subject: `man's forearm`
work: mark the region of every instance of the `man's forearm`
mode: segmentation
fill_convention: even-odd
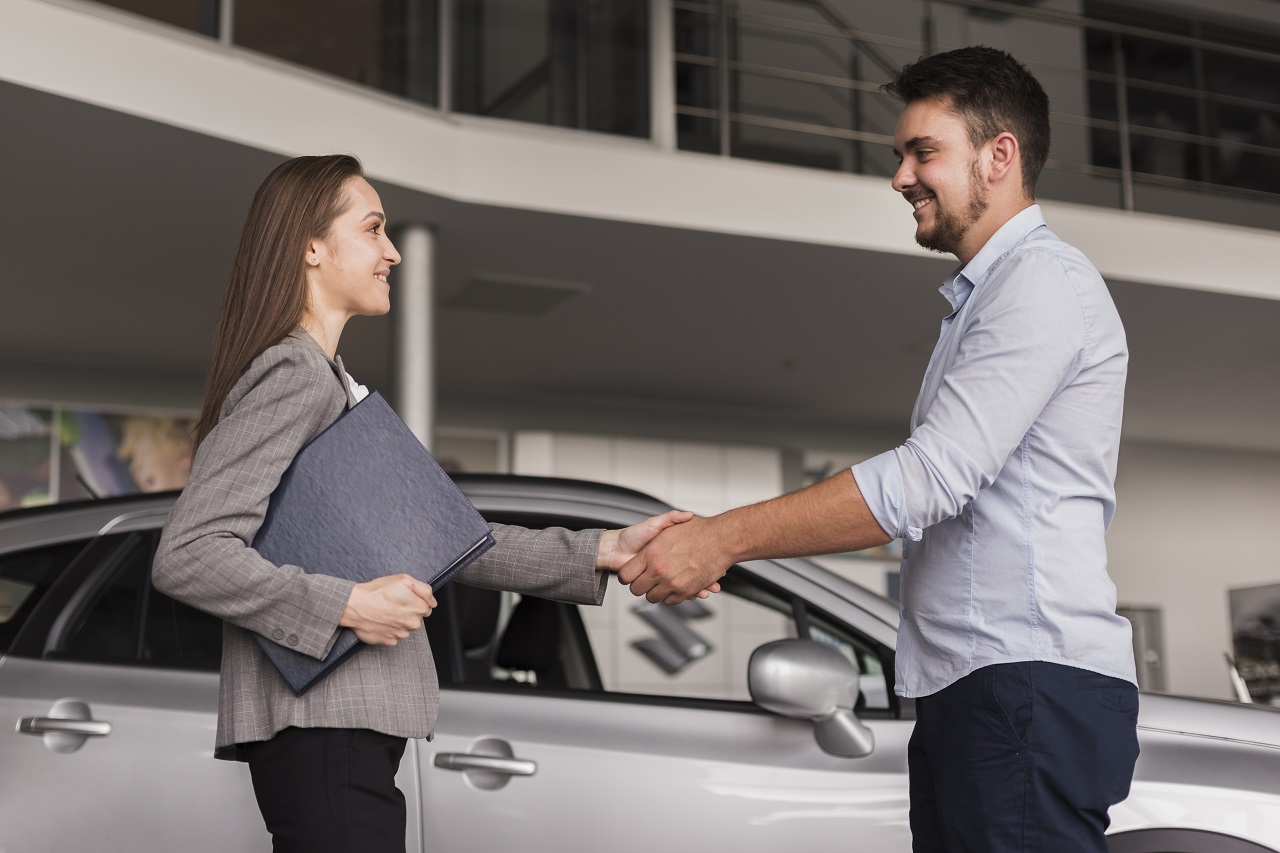
[[[874,518],[850,470],[845,470],[808,488],[760,503],[737,508],[708,519],[715,538],[725,549],[725,554],[731,563],[747,560],[825,554],[859,550],[889,543],[891,538]]]

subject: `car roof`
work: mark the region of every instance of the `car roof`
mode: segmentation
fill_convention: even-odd
[[[489,515],[505,515],[519,521],[520,516],[557,516],[594,525],[625,526],[671,509],[669,505],[642,492],[611,484],[565,478],[515,475],[459,473],[450,475],[477,506]],[[91,536],[159,528],[163,524],[180,492],[166,492],[87,500],[0,512],[0,553]],[[898,616],[897,604],[808,560],[792,559],[762,562],[773,563],[844,598],[896,629]]]

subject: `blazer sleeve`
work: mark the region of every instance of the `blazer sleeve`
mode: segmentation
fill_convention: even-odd
[[[165,526],[153,567],[153,581],[159,591],[262,636],[314,657],[323,659],[337,638],[339,621],[354,583],[322,574],[308,574],[296,566],[277,566],[262,558],[250,545],[263,520],[270,495],[299,449],[340,414],[346,401],[337,388],[332,368],[321,358],[300,348],[280,345],[263,352],[231,393],[222,418],[197,449],[189,482],[176,503]]]
[[[602,603],[607,585],[608,573],[596,569],[595,564],[601,530],[572,531],[557,527],[535,530],[509,525],[493,524],[496,545],[457,575],[457,580],[468,585],[491,589],[505,590],[566,602],[597,605]]]

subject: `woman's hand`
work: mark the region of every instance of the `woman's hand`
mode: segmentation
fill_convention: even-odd
[[[358,639],[367,644],[393,646],[423,625],[422,621],[437,605],[431,586],[421,582],[407,574],[398,574],[355,585],[339,622],[340,626],[353,629]]]
[[[601,537],[596,562],[597,569],[617,570],[634,558],[655,537],[664,530],[676,524],[686,522],[694,518],[694,514],[686,511],[672,510],[661,515],[652,517],[622,530],[605,530]],[[702,600],[721,589],[719,583],[714,583],[697,594]]]

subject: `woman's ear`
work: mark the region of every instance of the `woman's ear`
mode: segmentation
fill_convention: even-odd
[[[308,242],[304,255],[304,264],[308,267],[315,267],[319,265],[323,257],[323,245],[321,241],[316,238]]]

